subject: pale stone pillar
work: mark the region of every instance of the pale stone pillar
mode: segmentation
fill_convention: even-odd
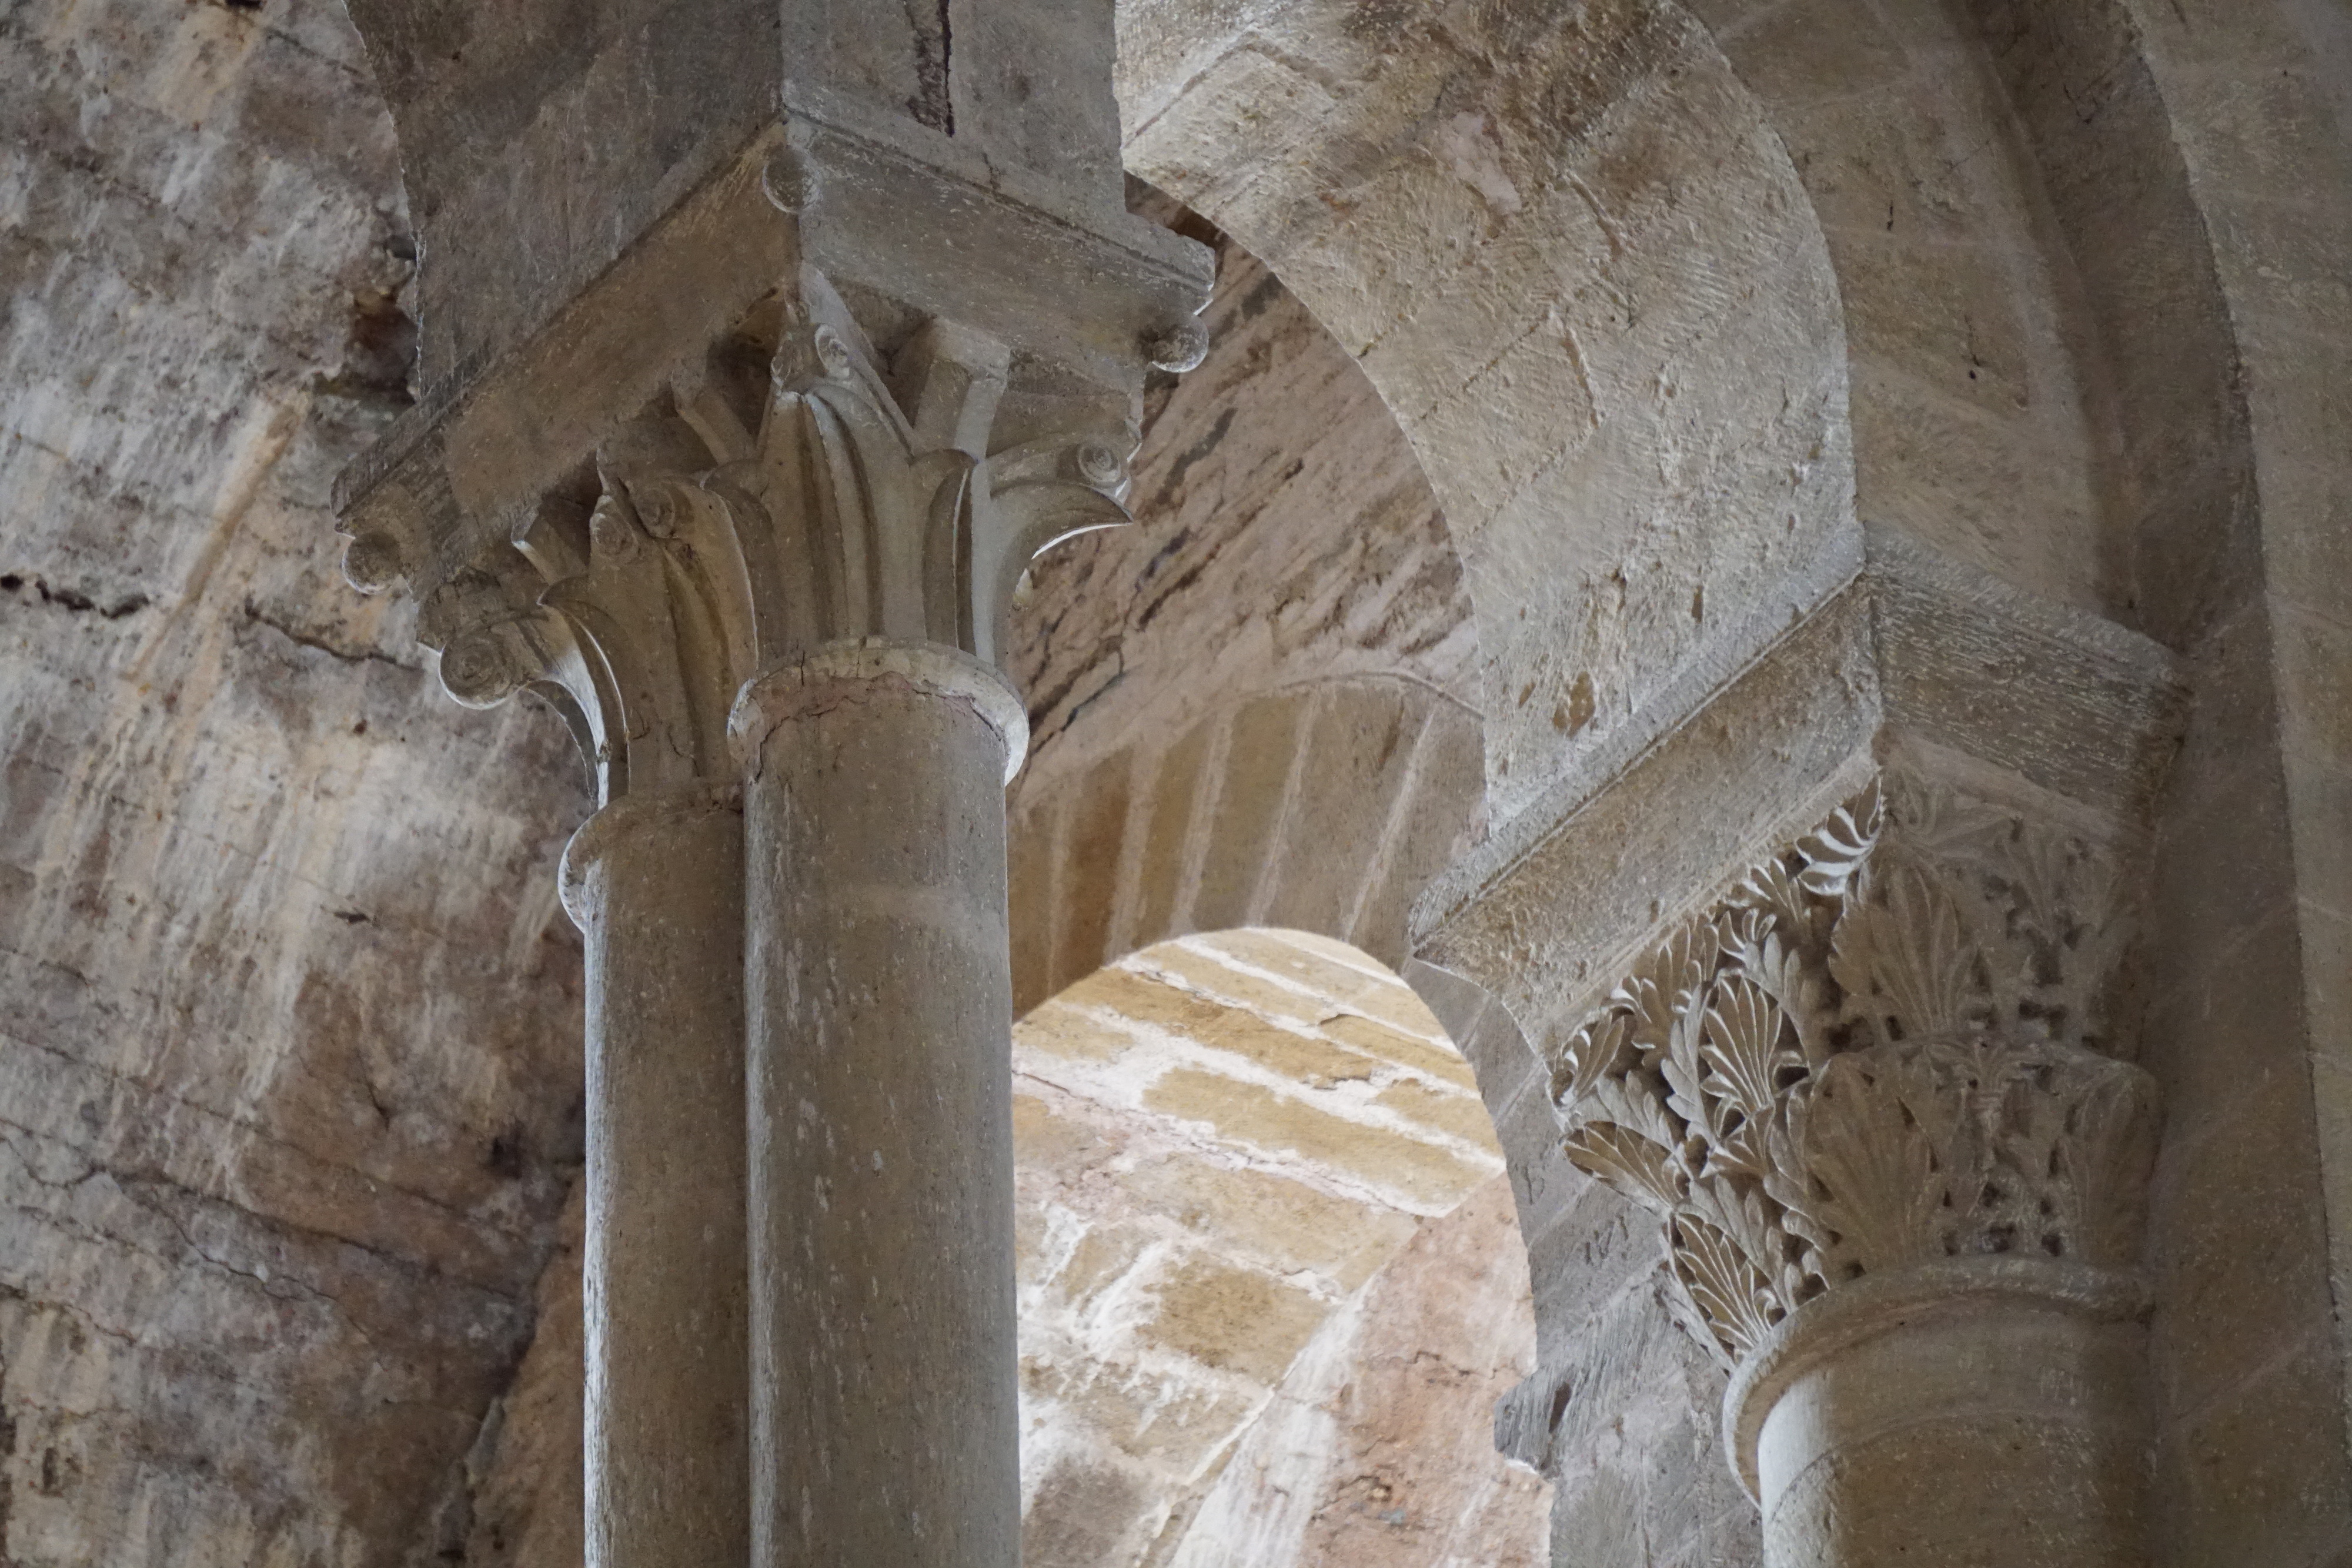
[[[587,1197],[584,1256],[586,1563],[593,1568],[698,1568],[746,1562],[749,1542],[744,1174],[742,821],[736,789],[695,786],[625,798],[600,811],[575,836],[565,859],[564,898],[586,938]]]
[[[598,1568],[801,1563],[880,1568],[1013,1563],[1018,1534],[1003,779],[1025,749],[1021,707],[993,672],[1016,587],[1034,555],[1069,534],[1121,523],[1146,371],[1197,364],[1211,253],[1123,210],[1108,5],[957,19],[951,51],[945,9],[788,3],[777,117],[680,194],[571,298],[461,377],[446,378],[340,486],[350,575],[363,589],[406,583],[451,694],[485,707],[528,688],[564,715],[609,803],[575,855],[592,986],[590,1554]],[[658,80],[669,57],[661,32],[608,38],[613,79]],[[667,803],[742,779],[747,816],[676,814]]]
[[[874,1563],[903,1568],[1014,1568],[1020,1521],[1010,1061],[1011,994],[1003,786],[1025,752],[1025,718],[1013,695],[989,665],[939,644],[867,641],[825,645],[768,672],[746,688],[734,725],[747,768],[754,1564]]]
[[[1683,1322],[1732,1374],[1723,1420],[1734,1469],[1762,1508],[1769,1568],[2130,1568],[2146,1563],[2145,1285],[2137,1274],[2144,1200],[2158,1120],[2152,1080],[2118,1056],[2105,997],[2120,944],[2122,869],[2107,849],[2005,807],[1912,777],[1891,775],[1784,852],[1754,866],[1727,898],[1678,930],[1629,975],[1559,1053],[1555,1088],[1568,1156],[1662,1216]]]
[[[1760,1501],[1768,1561],[1777,1566],[1916,1563],[1927,1568],[2134,1568],[2146,1563],[2145,1289],[2127,1272],[2085,1269],[2052,1259],[1980,1258],[1927,1264],[1895,1275],[1866,1278],[1801,1309],[1742,1367],[1727,1401],[1726,1421],[1737,1463]]]

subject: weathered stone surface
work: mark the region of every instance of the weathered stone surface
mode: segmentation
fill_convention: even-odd
[[[1013,842],[1016,966],[1034,998],[1201,918],[1303,925],[1401,959],[1404,903],[1491,818],[1528,890],[1485,958],[1532,1031],[1576,1020],[1571,998],[1762,834],[1801,817],[1887,695],[1831,655],[1770,727],[1669,736],[1860,563],[1858,515],[2032,595],[2134,624],[2183,654],[2192,722],[2161,801],[2145,962],[2146,1056],[2171,1110],[2150,1217],[2158,1561],[2302,1568],[2352,1550],[2344,1322],[2352,1156],[2352,899],[2343,894],[2347,345],[2347,26],[2327,0],[1711,0],[1386,7],[1246,0],[1134,0],[1117,7],[1129,157],[1239,234],[1337,335],[1335,350],[1234,252],[1216,324],[1242,350],[1163,399],[1139,465],[1182,526],[1089,542],[1035,578],[1038,745]],[[514,340],[741,141],[787,69],[772,6],[621,3],[551,26],[555,6],[357,5],[399,46],[363,61],[338,9],[315,0],[151,6],[88,0],[0,18],[0,996],[15,1050],[0,1076],[10,1235],[0,1316],[13,1562],[242,1562],[566,1561],[563,1293],[557,1214],[575,1152],[577,959],[550,897],[552,857],[584,802],[551,722],[460,716],[431,699],[402,613],[347,600],[323,569],[325,482],[407,393],[415,256],[373,71],[408,131],[410,193],[429,220],[427,371]],[[1562,1159],[1517,1030],[1493,1050],[1465,1040],[1509,1161],[1532,1259],[1542,1363],[1505,1412],[1514,1448],[1555,1479],[1557,1561],[1743,1563],[1759,1547],[1710,1422],[1721,1377],[1665,1315],[1654,1239]],[[976,6],[831,8],[872,47],[827,78],[925,129],[962,109],[1014,181],[1057,143],[1055,95],[956,99],[939,58]],[[1368,1016],[1328,1027],[1299,1063],[1419,1136],[1466,1113],[1393,1025]],[[1097,1553],[1144,1505],[1131,1476],[1044,1469],[1032,1549]],[[2028,771],[2072,751],[2031,678],[1989,656],[1958,707]],[[1289,1188],[1171,1184],[1168,1197],[1276,1252],[1331,1224]],[[1616,778],[1655,786],[1525,857],[1556,820],[1508,821]],[[1043,80],[1101,44],[1102,7],[1031,48]],[[1233,1430],[1213,1400],[1156,1414],[1171,1454]],[[1998,621],[1965,613],[1920,644],[1997,653]],[[1327,1239],[1310,1267],[1358,1291],[1373,1262]],[[1123,1278],[1116,1226],[1072,1280]]]
[[[5,996],[6,1254],[0,1331],[8,1421],[5,1553],[17,1563],[401,1563],[464,1546],[464,1458],[530,1337],[535,1287],[579,1153],[579,958],[548,873],[581,797],[564,741],[530,715],[453,726],[398,613],[352,599],[319,570],[329,480],[404,396],[400,291],[413,246],[398,204],[391,141],[355,40],[336,8],[99,5],[12,11],[0,24],[5,340],[0,350],[0,733],[6,749],[0,863],[0,996]]]
[[[1026,1560],[1038,1565],[1245,1562],[1528,1562],[1543,1536],[1544,1489],[1490,1452],[1490,1406],[1533,1362],[1524,1261],[1489,1125],[1443,1031],[1410,992],[1348,950],[1292,933],[1244,933],[1154,946],[1070,988],[1028,1015],[1015,1035],[1021,1101],[1024,1434],[1029,1457]],[[1416,1042],[1422,1057],[1410,1064],[1349,1051],[1344,1038],[1366,1025]],[[1427,1120],[1397,1109],[1400,1089],[1462,1113]],[[1289,1136],[1297,1116],[1315,1118],[1316,1137]]]
[[[1363,1563],[1374,1568],[1456,1562],[1527,1568],[1549,1561],[1545,1485],[1519,1468],[1467,1459],[1473,1446],[1485,1442],[1492,1402],[1532,1360],[1532,1342],[1509,1333],[1525,1323],[1523,1260],[1504,1179],[1486,1181],[1446,1217],[1428,1221],[1360,1294],[1325,1322],[1274,1390],[1268,1406],[1242,1437],[1168,1563],[1174,1568],[1208,1568],[1239,1562]]]
[[[1612,736],[1639,746],[1690,706],[1659,700],[1678,680],[1717,685],[1834,588],[1856,552],[1844,347],[1829,256],[1787,150],[1699,23],[1678,5],[1626,1],[1573,7],[1467,6],[1358,12],[1339,4],[1261,8],[1138,5],[1142,47],[1121,67],[1129,165],[1198,208],[1266,262],[1363,364],[1404,428],[1445,512],[1478,618],[1489,795],[1499,817],[1516,813],[1580,755]]]
[[[1037,561],[1010,665],[1031,706],[1032,743],[1024,792],[1094,762],[1145,728],[1185,727],[1216,702],[1330,676],[1399,675],[1471,702],[1475,637],[1446,524],[1393,418],[1346,351],[1260,260],[1222,240],[1217,286],[1202,319],[1214,347],[1201,369],[1149,392],[1145,444],[1134,465],[1136,527],[1080,536]]]

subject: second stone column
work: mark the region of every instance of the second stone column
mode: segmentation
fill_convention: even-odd
[[[760,1568],[857,1563],[908,1568],[1014,1568],[1020,1519],[1010,1078],[1011,993],[1003,785],[1026,748],[1025,716],[1001,676],[976,658],[937,644],[868,640],[824,645],[767,672],[745,688],[732,727],[745,778],[753,1559]]]
[[[563,900],[586,937],[587,1218],[584,1263],[586,1563],[589,1568],[697,1568],[743,1562],[749,1535],[743,1182],[742,821],[733,789],[694,785],[627,797],[604,809],[576,833],[564,861]]]

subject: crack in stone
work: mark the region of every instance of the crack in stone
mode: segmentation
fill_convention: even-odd
[[[173,1105],[215,1121],[261,1145],[279,1149],[326,1169],[343,1172],[473,1228],[483,1223],[457,1206],[354,1166],[322,1160],[300,1145],[183,1095],[170,1095],[50,1047],[1,1031],[0,1040],[44,1052],[118,1083],[126,1083],[142,1094],[164,1098]],[[239,1205],[173,1179],[151,1169],[136,1177],[173,1187],[197,1201],[222,1204],[277,1231],[350,1247],[406,1274],[444,1280],[513,1304],[523,1299],[503,1290],[445,1271],[423,1260],[405,1258],[360,1239],[328,1229],[304,1226]],[[37,1139],[49,1136],[33,1128],[1,1121]],[[96,1170],[120,1182],[126,1178],[97,1161]],[[531,1239],[513,1232],[494,1232],[522,1242]]]
[[[16,595],[29,587],[42,605],[56,607],[73,613],[95,613],[109,621],[120,620],[149,608],[153,601],[145,593],[133,593],[103,606],[88,594],[69,588],[54,587],[37,574],[11,572],[0,575],[0,591]]]
[[[347,647],[320,634],[302,630],[261,610],[250,598],[242,606],[247,621],[268,628],[292,643],[322,653],[344,664],[378,663],[415,675],[423,673],[421,665],[411,664],[374,649]]]

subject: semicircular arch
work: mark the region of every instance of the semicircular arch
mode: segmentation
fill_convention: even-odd
[[[1479,623],[1490,798],[1499,817],[1531,804],[1572,757],[1612,737],[1628,745],[1670,723],[1858,568],[1843,315],[1834,274],[1811,201],[1780,140],[1705,26],[1672,0],[1537,6],[1368,7],[1328,4],[1234,9],[1132,0],[1121,8],[1121,88],[1129,167],[1194,206],[1262,257],[1359,360],[1412,442],[1448,517]]]
[[[1475,838],[1483,818],[1479,718],[1458,700],[1408,678],[1375,675],[1307,681],[1229,701],[1170,738],[1141,735],[1082,772],[1060,774],[1040,791],[1017,795],[1011,831],[1011,914],[1017,1013],[1129,953],[1174,936],[1251,925],[1286,926],[1348,943],[1393,969],[1407,958],[1406,912],[1420,891]]]

